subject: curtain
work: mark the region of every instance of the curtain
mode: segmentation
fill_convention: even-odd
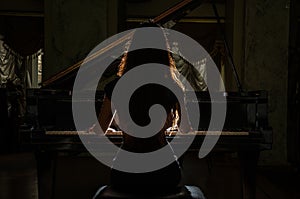
[[[21,77],[22,64],[22,60],[23,58],[12,50],[5,44],[1,40],[0,43],[0,86],[2,87],[6,87],[10,85],[21,85],[21,80],[20,75]]]
[[[26,96],[25,95],[26,88],[37,87],[38,60],[38,55],[42,52],[40,50],[32,55],[26,56],[23,57],[14,51],[6,44],[0,39],[0,87],[6,89],[8,93],[8,111],[9,115],[15,114],[19,117],[23,117],[25,113]]]
[[[179,45],[178,43],[174,42],[171,45],[172,56],[175,62],[177,69],[182,76],[185,77],[186,80],[185,80],[181,78],[181,82],[185,85],[185,81],[188,81],[192,87],[194,91],[207,91],[207,84],[206,86],[207,78],[207,58],[200,59],[194,63],[190,63],[186,61],[186,60],[180,52]],[[225,80],[225,71],[224,73],[225,67],[225,54],[224,45],[222,41],[216,40],[213,47],[213,50],[209,53],[212,58],[215,62],[218,68],[223,79],[224,82]]]
[[[25,74],[26,76],[24,78],[25,82],[24,83],[26,86],[26,88],[37,88],[39,87],[38,82],[39,82],[38,77],[38,72],[39,74],[38,67],[38,57],[41,53],[41,50],[38,51],[38,52],[30,56],[28,56],[24,57],[24,66],[26,74]]]

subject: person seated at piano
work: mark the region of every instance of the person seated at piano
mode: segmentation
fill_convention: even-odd
[[[176,77],[176,67],[169,51],[154,49],[140,49],[138,50],[130,51],[124,54],[121,62],[118,68],[118,78],[107,84],[104,89],[105,94],[102,106],[98,117],[99,123],[104,132],[105,132],[111,122],[114,114],[111,109],[112,105],[117,114],[120,111],[127,111],[129,107],[130,116],[135,123],[140,126],[147,126],[150,122],[149,111],[150,107],[156,104],[162,105],[167,113],[167,117],[166,121],[162,121],[162,129],[156,134],[148,138],[143,138],[135,137],[123,131],[123,143],[121,148],[128,151],[138,153],[145,153],[157,150],[165,146],[169,146],[170,153],[174,158],[174,162],[164,168],[155,171],[144,173],[128,173],[111,168],[111,186],[116,189],[137,191],[171,191],[182,186],[181,181],[182,176],[181,171],[181,167],[171,147],[168,143],[165,136],[165,131],[179,121],[179,128],[181,132],[187,132],[191,130],[187,114],[182,112],[179,106],[179,100],[184,100],[184,96],[183,87]],[[135,67],[150,63],[157,63],[169,67],[164,77],[171,80],[174,88],[178,90],[181,94],[182,99],[177,99],[173,92],[162,85],[154,84],[147,84],[142,86],[135,91],[131,97],[129,106],[127,107],[117,107],[112,100],[112,93],[116,84],[122,76]],[[161,35],[163,41],[168,45],[165,35],[162,28]],[[122,121],[122,118],[119,118],[118,123],[126,126],[128,121]],[[118,155],[114,160],[114,165],[118,164]],[[136,42],[133,36],[131,45]],[[151,67],[151,65],[147,65],[144,67]]]

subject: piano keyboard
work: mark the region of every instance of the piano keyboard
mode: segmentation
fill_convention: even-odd
[[[218,131],[197,131],[186,133],[182,133],[174,131],[167,131],[169,132],[165,132],[166,136],[174,136],[178,134],[179,135],[218,135],[221,133]],[[46,135],[69,135],[95,135],[95,132],[79,131],[46,131]],[[248,136],[249,134],[249,132],[245,131],[222,131],[221,134],[221,136]],[[106,134],[108,136],[120,136],[122,135],[122,131],[107,131]]]

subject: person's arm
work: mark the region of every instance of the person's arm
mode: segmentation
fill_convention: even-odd
[[[98,123],[95,124],[92,129],[95,133],[100,134],[101,133],[100,128],[102,129],[103,133],[105,133],[105,132],[108,128],[113,116],[113,114],[111,110],[111,103],[110,99],[106,96],[104,96],[103,102],[101,108],[101,109],[98,116]]]
[[[180,116],[179,125],[178,124],[179,131],[183,133],[187,133],[192,131],[192,129],[189,119],[188,114],[186,108],[187,107],[182,107],[181,109],[177,103],[176,106],[176,107]]]

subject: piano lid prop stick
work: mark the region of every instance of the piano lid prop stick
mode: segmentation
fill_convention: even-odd
[[[116,110],[115,110],[111,119],[109,123],[108,127],[105,132],[104,135],[106,135],[108,131],[108,130],[112,123],[114,119],[116,112]]]

